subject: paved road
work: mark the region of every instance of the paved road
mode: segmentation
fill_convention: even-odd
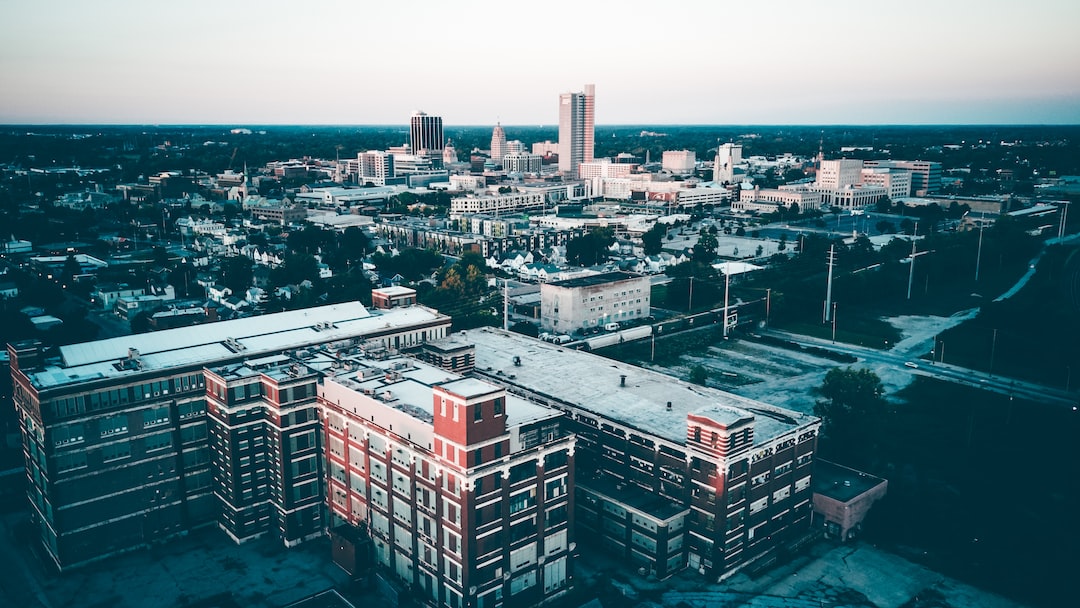
[[[1076,410],[1080,405],[1080,394],[1074,391],[1069,392],[1035,383],[999,375],[993,375],[950,364],[936,363],[918,359],[917,353],[899,353],[838,342],[777,330],[769,330],[763,333],[799,344],[851,355],[870,363],[892,365],[909,373],[974,387],[1013,397],[1061,405]],[[907,366],[908,361],[918,367]]]

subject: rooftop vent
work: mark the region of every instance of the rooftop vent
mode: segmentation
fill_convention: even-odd
[[[620,376],[620,386],[625,388],[626,384],[626,379],[627,375],[623,374],[621,375]],[[668,404],[670,410],[670,401]]]
[[[672,409],[672,402],[670,401],[668,401],[666,405],[666,409],[667,411],[671,411]]]

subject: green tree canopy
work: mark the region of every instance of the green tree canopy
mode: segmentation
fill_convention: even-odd
[[[566,256],[570,263],[582,266],[590,266],[598,264],[607,258],[607,250],[615,241],[613,229],[608,227],[594,229],[580,237],[574,238],[568,241]]]
[[[819,392],[824,399],[816,403],[814,413],[822,418],[825,451],[835,458],[859,466],[864,465],[869,461],[888,412],[888,405],[884,397],[884,387],[876,373],[868,369],[848,368],[833,368],[827,373]]]

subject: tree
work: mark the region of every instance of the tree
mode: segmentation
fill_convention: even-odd
[[[253,263],[248,258],[241,256],[225,257],[221,264],[222,279],[222,283],[231,290],[235,294],[240,295],[245,293],[249,287],[251,287],[254,274],[253,269]]]
[[[570,263],[582,266],[591,266],[599,263],[607,258],[607,250],[614,241],[613,229],[608,227],[594,229],[582,236],[569,240],[566,246],[566,253],[567,259]]]
[[[828,452],[838,458],[860,466],[867,464],[873,453],[873,449],[888,413],[887,403],[884,397],[884,387],[876,373],[868,369],[849,368],[833,368],[827,374],[818,392],[825,398],[815,404],[814,413],[822,418],[824,441]]]
[[[642,235],[643,248],[646,255],[654,255],[658,254],[662,251],[663,239],[667,232],[667,228],[665,224],[657,222],[653,227]]]
[[[707,370],[704,366],[700,365],[694,365],[690,370],[689,381],[695,384],[706,385],[709,375]]]
[[[715,259],[717,254],[718,240],[714,234],[703,229],[699,233],[699,237],[697,242],[693,248],[693,258],[695,262],[702,264],[711,264]]]
[[[895,227],[893,223],[886,220],[881,220],[876,223],[875,227],[880,234],[889,234],[895,232]]]

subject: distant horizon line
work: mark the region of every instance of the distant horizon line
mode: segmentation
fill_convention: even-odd
[[[654,127],[658,128],[677,127],[723,127],[727,128],[796,127],[821,128],[931,127],[1080,127],[1079,123],[621,123],[597,124],[594,128]],[[134,123],[90,122],[84,123],[68,122],[15,122],[11,123],[0,123],[0,128],[51,127],[154,127],[225,128],[232,129],[308,127],[329,128],[392,127],[408,130],[408,123],[188,123]],[[506,127],[543,128],[558,128],[558,122],[547,124],[504,124],[500,123],[486,124],[444,124],[444,130],[448,128],[493,128],[497,124]]]

